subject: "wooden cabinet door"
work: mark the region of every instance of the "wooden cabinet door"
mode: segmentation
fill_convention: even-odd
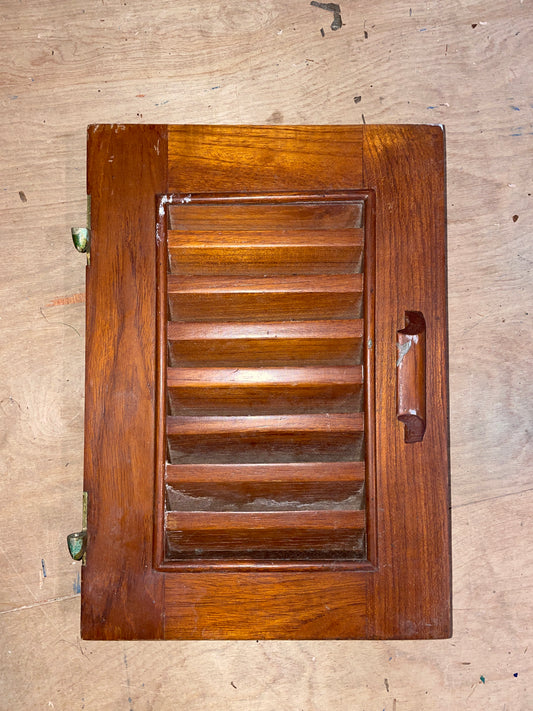
[[[446,333],[444,140],[442,128],[431,126],[219,126],[101,125],[88,130],[88,192],[91,197],[90,263],[87,268],[87,328],[84,486],[88,501],[87,552],[82,577],[82,636],[86,639],[437,638],[451,635]]]

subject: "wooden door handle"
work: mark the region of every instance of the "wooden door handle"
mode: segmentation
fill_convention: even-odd
[[[405,327],[397,332],[397,347],[398,351],[397,368],[397,419],[405,424],[405,443],[422,442],[426,427],[426,323],[421,311],[405,311]]]

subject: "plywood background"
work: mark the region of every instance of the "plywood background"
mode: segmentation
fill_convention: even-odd
[[[1,0],[0,5],[1,62],[0,303],[0,537],[0,709],[24,709],[135,709],[338,711],[476,710],[521,711],[531,708],[532,487],[532,317],[533,137],[532,9],[530,0],[468,2],[371,0],[341,1],[343,28],[331,31],[332,14],[303,1],[160,0]],[[232,123],[357,123],[444,122],[447,130],[448,164],[451,435],[455,633],[451,641],[374,643],[357,642],[85,643],[79,639],[79,565],[69,559],[64,537],[81,523],[84,323],[84,259],[71,247],[70,226],[85,224],[85,126],[93,122]]]

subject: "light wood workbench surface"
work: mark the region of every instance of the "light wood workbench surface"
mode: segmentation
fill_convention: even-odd
[[[531,687],[532,483],[532,321],[533,143],[533,11],[529,0],[470,2],[341,1],[343,28],[330,30],[333,15],[302,0],[151,2],[147,0],[5,0],[0,4],[1,61],[0,416],[0,627],[0,709],[112,710],[375,711],[472,710],[525,711],[533,708]],[[85,125],[95,122],[221,123],[361,123],[444,123],[447,129],[452,494],[454,581],[454,638],[435,642],[267,642],[85,643],[79,639],[79,565],[69,559],[64,537],[81,524],[85,258],[72,248],[70,226],[85,224]]]

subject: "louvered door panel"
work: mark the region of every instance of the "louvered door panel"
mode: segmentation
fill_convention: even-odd
[[[447,413],[444,134],[440,126],[199,126],[96,125],[88,131],[88,192],[91,197],[90,263],[87,269],[86,407],[84,485],[87,507],[86,556],[82,571],[82,638],[87,639],[347,639],[436,638],[450,635],[450,557]]]
[[[158,238],[160,384],[159,493],[158,549],[162,568],[205,564],[221,566],[265,561],[277,565],[323,561],[363,561],[367,554],[366,460],[364,387],[368,373],[363,360],[363,341],[371,337],[371,306],[365,265],[364,195],[349,192],[311,195],[166,195],[160,199]]]

